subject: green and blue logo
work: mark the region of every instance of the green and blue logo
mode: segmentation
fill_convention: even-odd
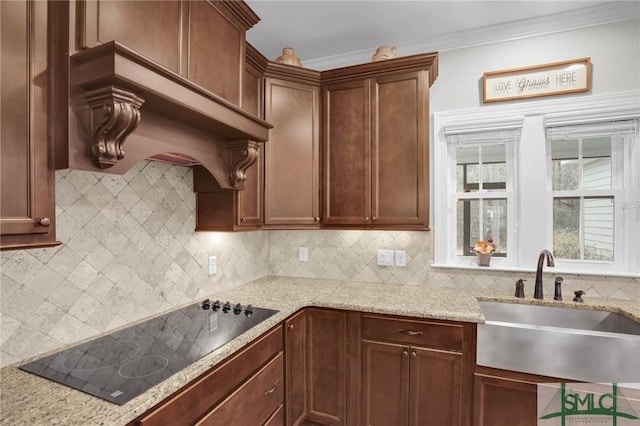
[[[640,419],[633,408],[616,383],[611,384],[611,391],[606,390],[601,392],[567,389],[566,383],[561,383],[559,388],[538,419],[543,420],[560,418],[562,426],[566,426],[568,419],[570,424],[580,424],[607,423],[617,426],[619,419],[639,420],[640,424]],[[579,383],[572,386],[579,386]]]

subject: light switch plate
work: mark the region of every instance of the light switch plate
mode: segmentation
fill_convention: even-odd
[[[302,262],[307,262],[308,260],[308,248],[306,247],[299,247],[299,260]]]
[[[217,273],[217,256],[210,256],[208,259],[208,273],[209,275],[213,275]]]
[[[393,262],[394,254],[393,250],[383,250],[379,249],[377,252],[377,264],[380,266],[393,266]]]
[[[397,250],[396,252],[395,250],[395,265],[399,267],[406,267],[407,262],[406,253],[406,252],[401,250]]]

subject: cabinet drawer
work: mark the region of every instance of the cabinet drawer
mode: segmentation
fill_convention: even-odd
[[[284,390],[283,377],[283,352],[272,360],[231,395],[196,424],[198,426],[211,426],[215,425],[236,426],[258,425],[264,423],[283,401]]]
[[[362,322],[362,335],[363,339],[380,340],[413,345],[426,346],[436,348],[458,351],[462,351],[463,345],[463,326],[458,324],[430,321],[401,319],[370,315],[363,315]]]
[[[282,403],[274,414],[268,419],[264,425],[265,426],[284,426],[285,424],[285,415],[284,406]]]
[[[283,348],[283,332],[280,325],[222,364],[199,378],[141,418],[139,425],[144,426],[151,426],[185,424],[191,424],[224,398],[236,387],[245,380]]]

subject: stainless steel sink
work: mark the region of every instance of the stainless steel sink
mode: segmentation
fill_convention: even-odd
[[[482,301],[480,305],[485,316],[486,322],[478,325],[477,364],[486,366],[581,381],[596,382],[640,383],[640,324],[621,314],[603,311]]]

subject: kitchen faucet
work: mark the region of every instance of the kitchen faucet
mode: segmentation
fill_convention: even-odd
[[[547,266],[554,267],[554,259],[552,253],[545,249],[540,252],[538,260],[536,273],[534,293],[534,298],[539,299],[543,299],[543,279],[542,275],[543,265],[545,257],[547,258]]]

